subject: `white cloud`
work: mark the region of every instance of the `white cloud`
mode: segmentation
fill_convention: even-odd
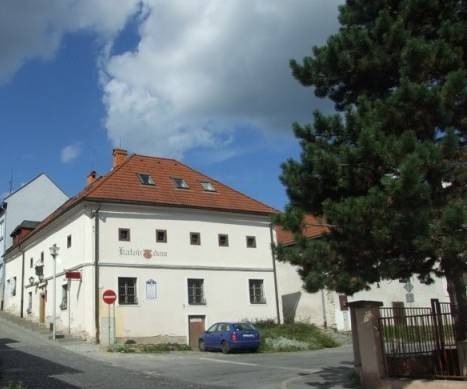
[[[186,151],[199,146],[222,148],[229,142],[237,126],[243,124],[265,131],[289,131],[294,120],[310,121],[312,109],[323,103],[312,97],[312,91],[301,86],[293,78],[287,62],[292,58],[301,58],[310,53],[312,45],[320,43],[337,28],[337,0],[283,0],[189,1],[178,0],[166,1],[146,0],[148,14],[141,24],[139,32],[141,39],[135,51],[107,57],[102,63],[104,100],[107,110],[106,126],[110,140],[116,145],[120,144],[133,150],[163,155],[182,157]]]
[[[46,60],[52,57],[59,46],[64,34],[86,29],[94,31],[103,42],[112,38],[123,28],[128,17],[138,10],[139,0],[118,0],[118,7],[114,0],[2,0],[0,8],[0,83],[9,79],[28,59],[35,58]]]
[[[312,46],[320,43],[337,28],[337,5],[344,0],[238,0],[232,1],[204,0],[2,0],[0,10],[0,83],[9,79],[28,59],[37,58],[47,60],[55,54],[64,35],[82,30],[92,31],[100,42],[101,51],[96,59],[100,72],[106,115],[104,122],[111,142],[134,151],[181,157],[189,150],[210,148],[230,155],[235,148],[232,144],[239,126],[252,128],[267,134],[271,132],[289,132],[293,121],[310,121],[312,109],[327,106],[324,102],[313,97],[311,89],[304,88],[293,79],[288,65],[289,59],[302,57],[309,54]],[[133,52],[113,54],[111,48],[115,38],[132,15],[138,15],[140,41]]]
[[[68,163],[78,157],[81,152],[81,148],[79,144],[71,144],[62,148],[60,155],[61,161],[64,163]]]

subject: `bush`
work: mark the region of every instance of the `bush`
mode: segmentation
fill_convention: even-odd
[[[332,337],[316,326],[312,324],[303,323],[277,324],[272,321],[268,320],[266,321],[258,321],[253,324],[260,330],[262,340],[260,348],[261,351],[293,351],[314,350],[335,347],[339,345]]]
[[[8,382],[8,384],[4,386],[2,386],[2,389],[28,389],[27,386],[25,386],[21,381],[16,383],[10,382]]]
[[[124,344],[119,344],[107,347],[107,352],[136,353],[159,353],[175,351],[187,351],[192,350],[190,346],[184,344],[172,343],[150,344],[143,344],[129,343],[125,342]]]
[[[160,344],[147,344],[139,345],[138,350],[139,352],[152,353],[156,353],[176,351],[187,351],[191,350],[191,347],[185,344],[171,343],[162,343]]]

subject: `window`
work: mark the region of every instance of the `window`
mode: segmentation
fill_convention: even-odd
[[[210,327],[209,328],[206,332],[212,333],[217,331],[218,324],[216,324],[218,323],[214,324]]]
[[[124,228],[119,228],[118,232],[119,236],[119,241],[130,241],[130,229]]]
[[[156,242],[161,243],[167,243],[167,231],[165,230],[156,230]]]
[[[34,262],[33,258],[30,258],[30,268],[33,268],[33,262]]]
[[[256,248],[256,237],[254,236],[247,236],[246,238],[246,242],[247,248]]]
[[[153,186],[155,186],[155,183],[153,179],[150,175],[142,173],[137,173],[138,177],[142,185]]]
[[[67,284],[63,284],[62,287],[62,298],[60,306],[61,311],[62,310],[66,310],[68,305],[68,286]]]
[[[28,300],[27,313],[31,313],[32,311],[32,292],[29,292],[28,295]]]
[[[137,304],[136,285],[136,278],[131,278],[125,277],[127,278],[118,278],[118,286],[119,294],[118,296],[120,305],[132,305]]]
[[[249,282],[250,304],[263,304],[266,302],[264,297],[263,290],[263,280],[255,279],[250,279]]]
[[[14,296],[16,295],[16,277],[13,277],[11,284],[11,295]]]
[[[219,234],[218,237],[219,246],[223,247],[227,247],[229,246],[228,235],[226,234]]]
[[[43,265],[44,263],[44,252],[41,252],[40,256],[40,260]]]
[[[212,184],[213,183],[209,182],[205,181],[207,182],[201,182],[201,185],[204,191],[212,192],[216,192],[216,190]]]
[[[200,237],[200,233],[192,232],[190,234],[190,244],[193,245],[200,245],[201,243]]]
[[[72,237],[73,236],[69,235],[67,237],[67,248],[71,248],[72,244]]]
[[[180,189],[189,189],[189,186],[185,180],[180,178],[173,178],[174,181],[177,188]]]
[[[204,287],[204,280],[202,279],[188,279],[188,296],[189,304],[194,305],[201,305],[206,304],[203,287]]]

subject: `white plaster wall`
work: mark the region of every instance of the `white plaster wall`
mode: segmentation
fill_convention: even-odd
[[[68,309],[62,310],[60,306],[62,299],[62,284],[66,282],[64,275],[64,271],[75,270],[82,272],[82,281],[72,281],[70,298],[71,310],[71,333],[82,335],[85,331],[90,336],[94,336],[94,289],[93,285],[94,275],[93,263],[94,259],[93,219],[88,211],[83,208],[77,208],[52,226],[39,233],[29,241],[23,248],[25,255],[25,278],[24,307],[23,312],[26,319],[39,322],[39,314],[40,295],[45,293],[47,297],[45,315],[45,324],[52,322],[53,312],[53,262],[49,248],[55,243],[59,248],[56,267],[57,281],[57,297],[56,301],[57,329],[67,331],[69,318]],[[5,299],[5,310],[20,315],[21,266],[22,256],[19,252],[6,262],[6,280],[17,275],[17,297]],[[41,257],[41,252],[44,252],[44,281],[40,283],[35,268]],[[32,313],[27,313],[28,303],[28,293],[33,291]],[[72,238],[72,246],[67,249],[67,238],[70,234]],[[29,285],[29,277],[34,277],[34,286]]]
[[[383,306],[388,307],[392,307],[392,302],[403,302],[405,307],[430,307],[432,298],[437,299],[441,302],[449,302],[449,296],[447,291],[445,278],[437,278],[433,284],[427,285],[420,283],[416,277],[411,277],[410,281],[413,286],[412,292],[414,296],[414,303],[406,303],[406,296],[407,292],[404,288],[404,283],[399,282],[398,280],[386,281],[381,282],[379,286],[375,285],[368,291],[362,291],[348,297],[348,301],[366,300],[379,301],[383,302]],[[340,330],[350,330],[350,311],[341,311],[338,300],[338,296],[336,294],[336,327]]]
[[[272,263],[271,242],[269,224],[269,218],[264,217],[185,209],[163,208],[140,209],[133,207],[124,207],[119,213],[104,209],[100,210],[103,217],[100,227],[101,244],[100,257],[101,262],[182,266],[214,266],[271,269]],[[127,250],[142,250],[147,249],[163,253],[165,256],[157,256],[147,259],[140,255],[125,256],[121,254],[120,249]],[[118,242],[118,228],[129,228],[131,232],[131,242]],[[167,243],[156,243],[156,229],[167,230]],[[201,246],[190,245],[190,232],[199,232],[201,236]],[[218,247],[218,234],[229,234],[229,247]],[[250,235],[256,237],[256,248],[247,248],[245,238]]]
[[[167,335],[187,337],[189,314],[206,314],[206,326],[220,320],[265,319],[276,319],[276,307],[269,223],[268,218],[264,217],[184,209],[110,206],[100,205],[100,292],[109,287],[118,292],[118,276],[138,277],[138,294],[140,298],[138,306],[117,306],[117,336],[132,337]],[[94,219],[90,208],[98,206],[87,204],[72,210],[27,241],[25,247],[25,280],[24,309],[25,317],[34,321],[39,321],[40,294],[47,293],[45,320],[46,324],[52,320],[53,308],[53,261],[48,250],[54,243],[60,247],[57,263],[57,329],[66,333],[70,322],[71,332],[76,335],[95,336],[94,311]],[[207,304],[203,306],[188,306],[187,278],[204,278]],[[21,254],[10,254],[7,270],[7,278],[18,274],[18,295],[6,301],[6,309],[19,315],[19,301],[21,265]],[[63,273],[68,270],[82,271],[82,282],[72,281],[69,305],[65,310],[60,309],[61,297],[61,285],[65,282]],[[266,304],[249,304],[248,279],[263,279]],[[151,278],[158,282],[158,299],[154,301],[144,299],[146,281]],[[39,260],[41,252],[44,252],[44,282],[38,285],[34,267]],[[118,242],[118,228],[131,228],[131,242]],[[167,229],[168,243],[155,243],[155,229]],[[189,232],[201,232],[201,246],[191,246]],[[229,247],[218,247],[218,233],[229,234]],[[120,247],[141,250],[138,255],[121,255]],[[141,253],[146,248],[166,255],[146,258]],[[256,248],[246,248],[246,236],[256,236]],[[33,292],[32,313],[26,314],[29,291]],[[107,317],[107,307],[100,299],[100,318]],[[66,248],[67,235],[72,235],[72,248]],[[34,277],[34,285],[29,285],[29,277]]]
[[[4,306],[4,310],[8,312],[20,316],[21,289],[21,280],[22,258],[21,254],[18,254],[13,261],[5,263],[5,283]],[[16,294],[14,297],[11,293],[11,280],[16,276]],[[10,283],[8,282],[10,279]]]
[[[436,279],[434,283],[430,285],[421,284],[415,277],[411,277],[411,282],[414,287],[412,291],[415,299],[413,303],[406,303],[406,295],[407,291],[403,288],[404,284],[399,282],[398,280],[381,282],[379,286],[375,285],[368,291],[363,291],[356,293],[352,296],[348,296],[348,301],[367,300],[379,301],[383,302],[384,306],[391,307],[393,302],[398,301],[404,302],[406,307],[430,307],[430,299],[436,298],[443,302],[448,302],[449,298],[446,287],[446,283],[444,279]],[[322,326],[324,322],[323,306],[321,292],[315,293],[308,293],[302,288],[303,282],[297,272],[297,267],[291,265],[287,263],[280,262],[276,264],[280,299],[284,300],[284,296],[299,295],[295,316],[296,321],[313,323]],[[325,291],[324,296],[325,303],[326,319],[328,326],[335,327],[339,330],[345,331],[351,329],[349,311],[340,309],[339,298],[338,293]],[[285,306],[282,310],[286,311],[289,307]]]
[[[10,247],[12,242],[10,235],[13,230],[24,220],[41,221],[53,211],[65,202],[68,198],[65,193],[58,188],[45,174],[41,174],[35,179],[5,199],[8,205],[6,212],[7,213],[5,235],[6,244],[5,248]]]
[[[278,281],[279,296],[282,301],[283,316],[286,319],[287,314],[293,316],[295,321],[311,323],[321,326],[324,324],[324,316],[323,311],[322,296],[321,292],[313,293],[309,293],[302,288],[303,282],[297,272],[297,267],[291,265],[287,263],[277,262],[276,265]],[[291,312],[294,311],[295,315]]]
[[[117,337],[149,337],[163,335],[188,337],[188,315],[206,315],[206,327],[218,321],[229,321],[265,319],[276,319],[276,311],[273,275],[272,271],[259,272],[222,270],[190,270],[158,269],[113,267],[102,267],[100,289],[101,293],[107,289],[113,289],[118,295],[118,277],[137,277],[138,305],[123,305],[115,304],[116,332]],[[204,290],[206,305],[188,305],[188,278],[204,278]],[[248,279],[263,279],[266,304],[250,304]],[[157,281],[157,297],[154,301],[146,298],[146,282],[149,278]],[[108,306],[101,300],[100,312],[101,318],[107,318]]]

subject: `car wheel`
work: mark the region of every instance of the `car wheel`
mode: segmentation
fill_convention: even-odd
[[[227,342],[225,341],[223,341],[221,346],[222,350],[222,351],[224,354],[228,354],[230,352],[230,348]]]
[[[199,350],[203,352],[206,351],[206,348],[203,340],[200,340],[199,343]]]
[[[258,348],[255,348],[251,349],[251,352],[255,353],[258,352]]]

